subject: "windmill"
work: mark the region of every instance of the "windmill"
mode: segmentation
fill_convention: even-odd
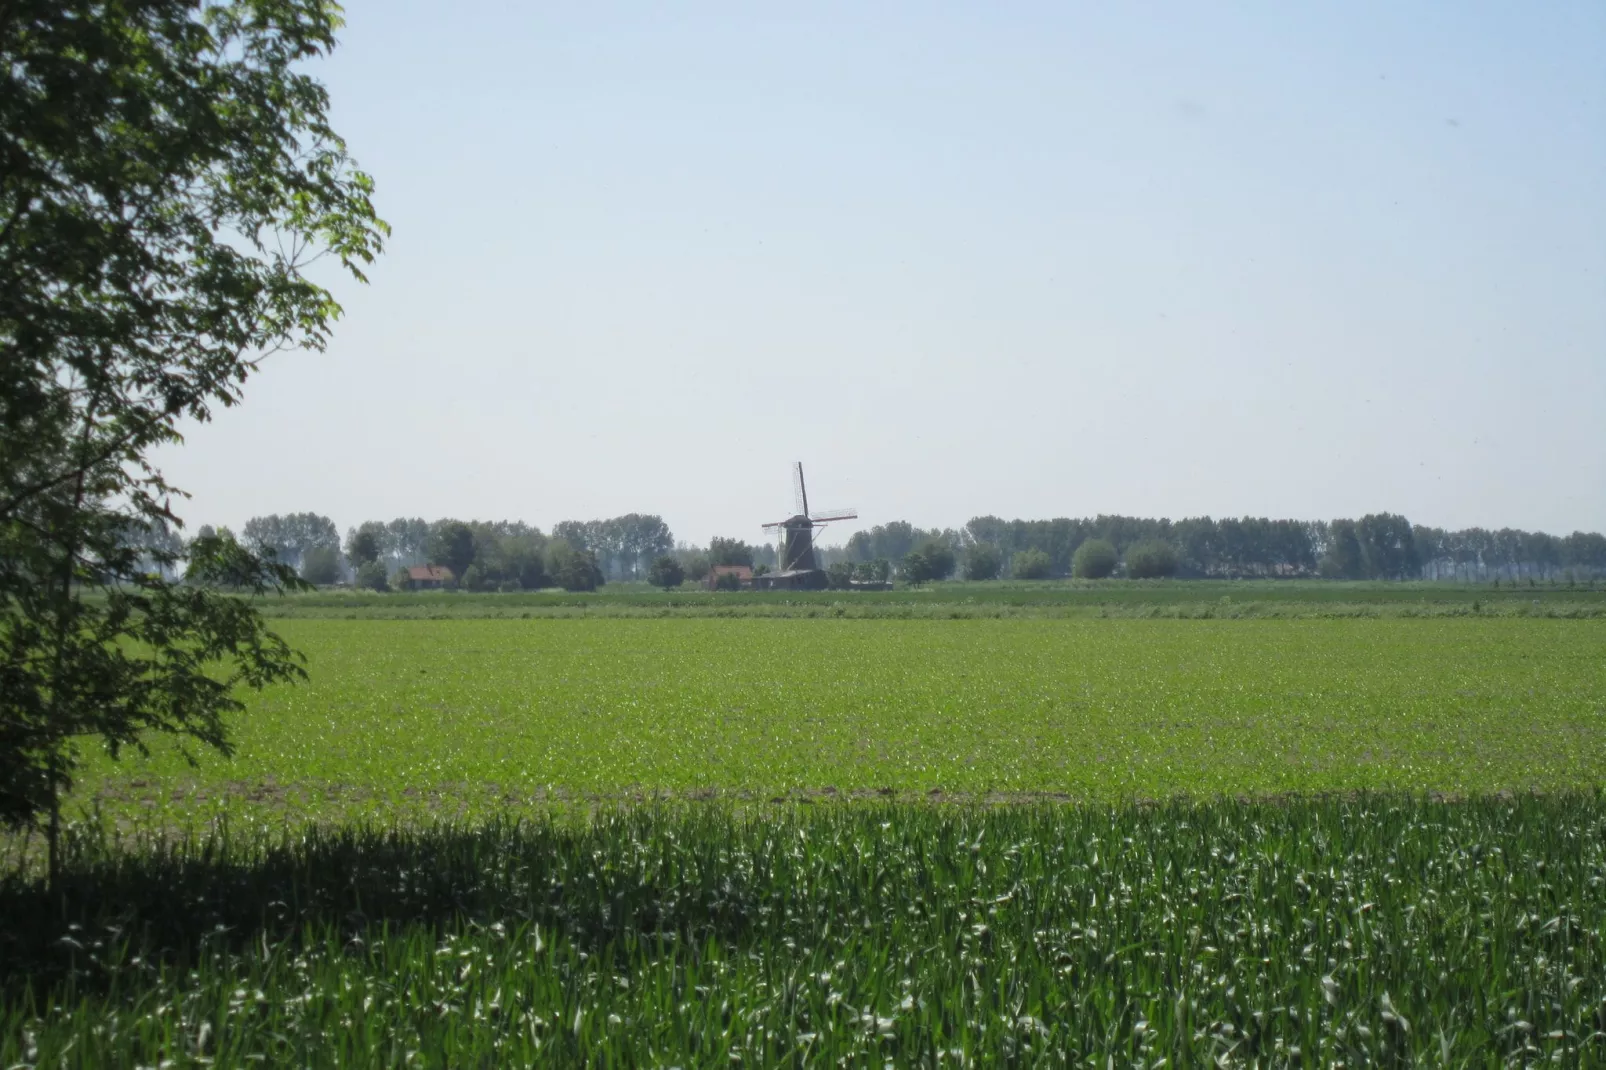
[[[770,589],[822,589],[827,586],[826,573],[818,567],[813,544],[813,530],[834,521],[857,519],[856,509],[827,510],[817,513],[810,513],[802,464],[798,461],[793,467],[794,500],[795,514],[785,520],[764,524],[764,530],[777,533],[780,542],[777,572],[755,578],[755,585]]]

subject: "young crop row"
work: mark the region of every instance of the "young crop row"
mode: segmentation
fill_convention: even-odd
[[[202,753],[198,770],[170,751],[93,765],[76,799],[121,825],[182,825],[217,809],[325,821],[491,815],[567,801],[718,794],[766,801],[777,796],[880,793],[975,798],[1044,794],[1107,801],[1213,795],[1398,790],[1466,794],[1504,790],[1588,788],[1606,781],[1606,622],[1517,620],[1176,622],[1172,621],[810,622],[806,621],[468,621],[282,621],[281,632],[308,655],[309,682],[248,697],[249,709],[233,722],[239,750],[232,762]]]
[[[1592,794],[1444,802],[1392,797],[1108,808],[797,807],[756,817],[716,807],[613,811],[585,824],[495,822],[477,827],[315,830],[275,839],[234,836],[113,850],[89,840],[74,843],[64,901],[17,877],[0,884],[0,1066],[155,1065],[682,1066],[924,1065],[991,1066],[1601,1065],[1606,1047],[1606,798]]]

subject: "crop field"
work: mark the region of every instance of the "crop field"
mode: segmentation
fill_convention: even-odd
[[[1606,804],[1597,794],[1460,802],[1370,798],[1112,808],[1056,806],[973,808],[874,803],[737,815],[722,807],[628,808],[575,827],[540,821],[383,832],[360,828],[109,853],[81,843],[62,902],[16,882],[0,883],[0,907],[9,921],[0,950],[0,1066],[883,1066],[1599,1066],[1606,1057]]]
[[[1484,592],[1431,613],[1324,613],[1295,598],[1285,618],[1149,619],[1144,613],[838,617],[826,601],[797,599],[784,614],[635,614],[653,595],[614,594],[623,612],[515,618],[496,600],[434,596],[454,613],[328,612],[307,601],[274,626],[308,657],[309,682],[248,697],[232,761],[201,752],[195,767],[158,740],[149,758],[91,759],[71,804],[65,881],[58,897],[39,880],[37,839],[0,843],[0,1067],[85,1066],[1122,1066],[1606,1066],[1606,620],[1538,598],[1491,611]]]
[[[1462,619],[1421,620],[1073,621],[600,620],[280,621],[280,631],[309,656],[310,683],[256,696],[237,722],[238,754],[232,762],[203,754],[196,770],[170,751],[93,767],[78,798],[127,823],[149,818],[167,826],[222,808],[309,818],[438,813],[459,818],[558,800],[720,795],[757,799],[840,795],[1055,796],[1106,802],[1194,795],[1400,790],[1466,794],[1512,789],[1588,788],[1606,782],[1606,620]]]
[[[571,593],[556,591],[481,594],[458,591],[397,593],[328,590],[264,600],[260,608],[274,617],[342,619],[559,618],[588,617],[765,617],[901,619],[1154,617],[1192,619],[1490,616],[1606,618],[1606,579],[1489,584],[1302,581],[1074,580],[937,583],[888,591],[712,592],[688,586],[664,592],[641,584],[610,584],[595,592]]]

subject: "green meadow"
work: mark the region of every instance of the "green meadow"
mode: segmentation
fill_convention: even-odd
[[[77,799],[125,822],[153,818],[170,825],[227,808],[301,817],[442,813],[455,817],[576,800],[722,796],[750,799],[876,795],[971,798],[1047,796],[1106,802],[1169,798],[1390,790],[1452,794],[1593,787],[1606,778],[1606,620],[1454,619],[1189,620],[918,620],[282,620],[278,629],[308,657],[309,683],[255,695],[237,723],[237,757],[199,756],[198,768],[160,746],[151,760],[96,761]]]
[[[1286,587],[1243,600],[1240,586],[1129,586],[912,591],[861,603],[839,594],[757,600],[619,590],[609,597],[420,595],[370,606],[352,594],[307,596],[276,605],[276,629],[306,655],[309,681],[248,696],[232,760],[151,741],[151,755],[90,759],[70,804],[65,879],[58,895],[42,887],[37,839],[7,841],[0,894],[0,1066],[1119,1066],[1606,1065],[1606,628],[1589,591],[1518,597],[1477,590]]]

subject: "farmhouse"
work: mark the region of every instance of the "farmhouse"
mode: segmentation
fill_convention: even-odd
[[[824,590],[828,585],[828,578],[824,570],[813,568],[808,569],[794,569],[768,573],[754,578],[753,583],[754,588],[760,590]]]
[[[716,565],[711,568],[706,580],[706,584],[709,590],[715,590],[721,577],[727,575],[733,575],[743,589],[751,588],[753,584],[753,571],[751,566],[743,565]]]
[[[407,568],[406,586],[408,590],[438,589],[444,587],[454,578],[451,569],[441,566],[427,565]]]

